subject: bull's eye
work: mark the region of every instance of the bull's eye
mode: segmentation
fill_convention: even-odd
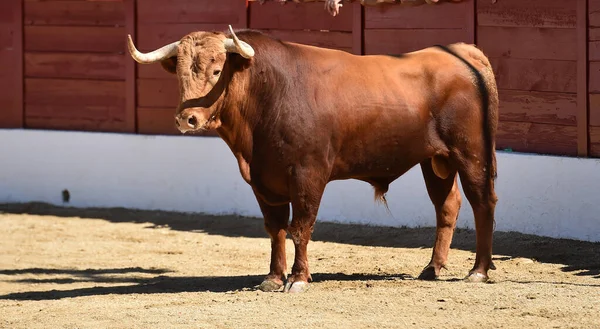
[[[215,70],[213,73],[214,76],[216,76],[220,74],[221,72],[221,70]]]

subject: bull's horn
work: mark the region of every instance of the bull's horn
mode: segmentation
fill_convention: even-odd
[[[167,45],[148,53],[142,53],[137,50],[132,40],[131,35],[128,35],[128,48],[131,55],[134,60],[139,63],[144,64],[148,64],[156,62],[161,61],[167,58],[172,57],[177,55],[177,51],[180,40]]]
[[[253,57],[255,53],[254,49],[247,43],[238,39],[233,30],[230,24],[229,29],[233,39],[227,38],[224,42],[225,48],[227,52],[239,53],[243,58],[249,59]]]

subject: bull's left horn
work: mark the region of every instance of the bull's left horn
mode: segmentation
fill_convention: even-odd
[[[128,35],[128,48],[131,55],[134,60],[139,63],[144,64],[148,64],[158,62],[170,57],[176,56],[178,48],[180,41],[173,42],[160,48],[148,53],[142,53],[137,50],[132,40],[131,35]]]
[[[254,49],[247,43],[238,39],[233,30],[230,24],[229,28],[232,38],[233,39],[229,38],[224,41],[225,48],[227,52],[231,52],[238,53],[244,58],[249,59],[253,57],[255,53]]]

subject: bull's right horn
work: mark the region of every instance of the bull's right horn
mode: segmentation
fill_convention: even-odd
[[[134,60],[139,63],[144,64],[148,64],[158,62],[170,57],[176,56],[180,40],[167,45],[148,53],[142,53],[137,50],[132,40],[131,35],[128,35],[128,48],[131,55]]]

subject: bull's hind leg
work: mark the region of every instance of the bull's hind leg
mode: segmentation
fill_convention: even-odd
[[[433,158],[420,163],[429,196],[435,208],[436,214],[436,237],[431,260],[421,273],[418,279],[431,280],[436,279],[439,275],[441,270],[446,264],[451,243],[461,205],[461,198],[460,191],[457,184],[457,171],[449,166],[448,162],[443,159]],[[433,161],[436,161],[435,167]]]
[[[265,228],[271,239],[271,249],[270,272],[258,288],[263,291],[272,291],[279,290],[283,285],[285,279],[286,265],[285,240],[287,234],[286,230],[288,225],[290,210],[289,204],[275,206],[271,206],[267,204],[257,196],[258,203],[263,214]]]
[[[458,156],[459,169],[459,173],[463,189],[467,198],[473,209],[475,221],[476,235],[476,258],[473,268],[465,279],[470,282],[486,282],[488,279],[488,269],[495,269],[492,260],[492,247],[494,223],[494,215],[497,198],[494,189],[494,185],[484,161],[479,160],[485,158],[485,152],[481,152],[474,154],[473,150],[477,148],[471,148],[469,152],[464,155]]]

